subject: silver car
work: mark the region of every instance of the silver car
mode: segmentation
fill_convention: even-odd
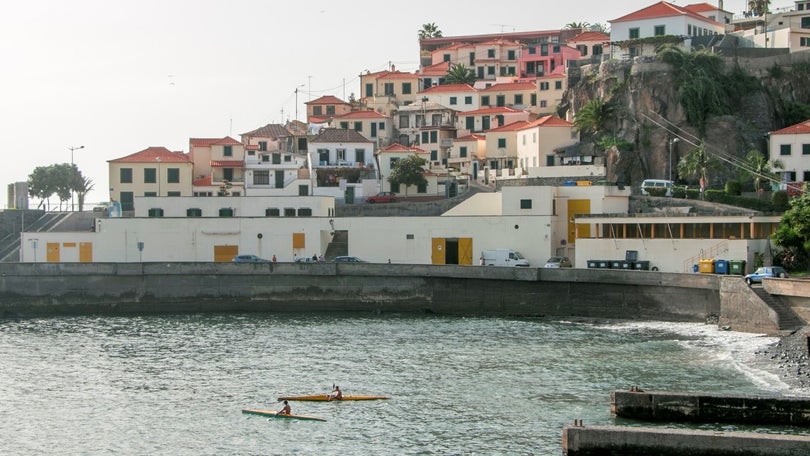
[[[569,258],[561,256],[556,256],[548,259],[544,266],[546,268],[569,268],[573,267],[572,263]]]

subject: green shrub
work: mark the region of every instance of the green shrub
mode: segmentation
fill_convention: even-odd
[[[707,201],[755,210],[763,212],[773,212],[777,210],[771,201],[763,200],[758,198],[754,198],[735,195],[729,195],[720,190],[705,190],[705,198]]]
[[[721,190],[709,189],[704,191],[704,197],[706,201],[722,203],[725,195],[725,192]]]
[[[728,180],[725,185],[725,193],[728,195],[741,195],[741,185],[739,181],[735,180]]]
[[[672,190],[672,194],[674,198],[685,198],[687,193],[686,188],[684,187],[679,186],[675,186]]]
[[[782,212],[788,209],[789,205],[789,198],[786,191],[782,190],[779,190],[772,193],[771,202],[775,211]]]
[[[647,189],[647,193],[651,196],[655,196],[660,197],[666,196],[667,190],[666,188],[662,187],[652,187]]]
[[[686,194],[686,198],[689,199],[699,199],[700,197],[700,193],[699,189],[695,188],[688,188],[685,190]]]

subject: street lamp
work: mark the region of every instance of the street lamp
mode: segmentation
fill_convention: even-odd
[[[298,118],[298,104],[297,99],[298,101],[298,96],[299,88],[304,86],[304,84],[301,84],[295,88],[295,119],[297,122]]]
[[[679,138],[674,138],[669,140],[669,158],[668,162],[669,174],[669,181],[672,181],[672,153],[673,145],[679,142]]]
[[[83,146],[72,147],[68,147],[71,152],[71,168],[73,168],[74,164],[74,151],[77,150],[82,149],[86,146],[81,145]],[[72,188],[70,191],[71,197],[71,211],[75,210],[74,203],[73,192]]]

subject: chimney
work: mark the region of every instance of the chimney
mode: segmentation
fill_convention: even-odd
[[[396,68],[394,64],[391,64],[391,72],[395,72],[396,70]]]
[[[723,10],[723,0],[718,0],[718,8],[719,10]]]

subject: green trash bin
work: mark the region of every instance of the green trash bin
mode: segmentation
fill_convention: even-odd
[[[746,261],[744,260],[729,260],[729,274],[734,275],[745,275]]]

